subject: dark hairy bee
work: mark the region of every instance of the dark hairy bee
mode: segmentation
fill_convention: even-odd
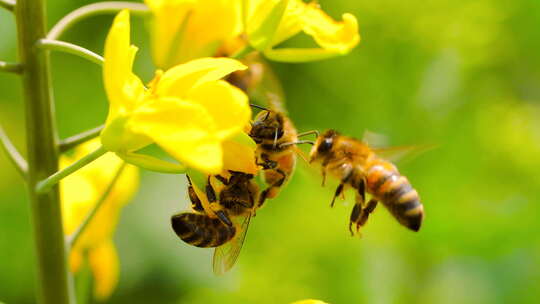
[[[252,125],[249,135],[257,144],[256,154],[257,164],[262,167],[264,180],[268,187],[261,192],[258,203],[258,207],[262,206],[266,199],[277,197],[281,187],[288,181],[294,171],[296,164],[296,159],[295,144],[298,138],[296,130],[288,117],[279,112],[268,110],[263,110],[257,114]]]
[[[210,176],[204,190],[197,191],[189,179],[188,193],[192,204],[193,212],[183,212],[172,216],[171,221],[173,229],[178,236],[185,242],[191,245],[204,248],[215,247],[213,262],[213,269],[216,274],[222,274],[230,269],[235,264],[243,244],[252,215],[255,209],[259,191],[258,187],[253,180],[253,175],[240,172],[229,172],[228,176]]]
[[[417,192],[411,185],[407,178],[401,175],[393,164],[377,155],[377,150],[371,148],[365,143],[354,138],[344,136],[333,130],[328,130],[318,137],[310,153],[310,162],[317,162],[322,164],[323,182],[328,172],[339,179],[340,183],[335,192],[332,202],[332,207],[337,196],[341,195],[346,185],[356,190],[356,203],[351,214],[349,228],[353,234],[352,226],[356,226],[356,232],[365,224],[369,216],[374,210],[380,201],[400,224],[414,231],[419,231],[424,217],[424,209]],[[372,197],[369,202],[365,203],[365,192],[370,193]]]

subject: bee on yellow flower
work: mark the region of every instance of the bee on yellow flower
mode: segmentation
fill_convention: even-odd
[[[71,271],[77,273],[80,269],[86,257],[94,278],[94,295],[96,299],[105,299],[109,297],[117,284],[119,273],[119,264],[116,249],[112,240],[122,207],[130,201],[137,189],[139,180],[137,167],[126,165],[118,177],[116,182],[106,198],[78,239],[70,253],[69,259]],[[68,236],[74,234],[104,194],[117,173],[123,165],[123,161],[113,154],[107,154],[61,181],[60,185],[64,232]],[[64,156],[60,159],[60,167],[65,167],[92,151],[100,145],[97,139],[79,146],[72,157]]]
[[[104,148],[130,163],[153,170],[180,173],[184,166],[209,174],[218,174],[226,167],[245,172],[256,172],[253,148],[247,135],[243,131],[251,118],[251,110],[245,93],[221,79],[232,72],[247,68],[238,61],[227,58],[202,58],[175,66],[165,71],[158,70],[154,79],[150,83],[148,88],[143,85],[141,80],[132,72],[132,66],[137,48],[130,44],[130,18],[128,10],[124,10],[116,16],[106,41],[104,58],[103,75],[105,87],[110,105],[109,112],[105,127],[101,134],[101,140]],[[176,166],[144,154],[136,153],[139,149],[154,143],[182,164]]]
[[[250,48],[260,51],[268,58],[275,61],[300,62],[324,59],[346,54],[352,50],[360,41],[357,20],[351,13],[343,14],[342,21],[335,21],[324,12],[315,2],[305,3],[300,0],[145,0],[153,15],[152,36],[154,61],[158,67],[167,67],[195,58],[215,55],[218,49],[223,53],[231,55],[243,49]],[[312,37],[318,47],[314,48],[275,48],[279,44],[301,32]]]

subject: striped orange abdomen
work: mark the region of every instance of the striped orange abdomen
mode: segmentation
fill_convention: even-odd
[[[185,212],[172,216],[171,221],[173,229],[178,236],[185,242],[194,246],[206,248],[220,246],[232,239],[236,232],[235,226],[228,226],[224,224],[217,218],[211,218],[205,214],[186,212]]]
[[[382,203],[399,222],[406,227],[414,231],[418,231],[421,226],[424,214],[423,206],[420,201],[417,191],[413,188],[408,180],[405,176],[400,175],[396,167],[391,163],[378,158],[367,170],[366,174],[367,186],[367,191]]]

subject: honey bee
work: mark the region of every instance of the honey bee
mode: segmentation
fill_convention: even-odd
[[[230,171],[227,178],[219,175],[209,177],[203,195],[198,195],[189,179],[188,193],[192,206],[193,212],[183,212],[172,216],[171,221],[173,229],[180,239],[191,245],[204,248],[215,247],[213,258],[213,272],[219,275],[224,273],[234,266],[244,242],[252,215],[254,211],[259,193],[259,188],[253,180],[253,175],[240,172]]]
[[[256,115],[249,134],[252,139],[257,143],[256,156],[258,164],[262,167],[264,180],[268,187],[261,192],[258,203],[257,208],[260,208],[264,203],[266,199],[270,199],[277,196],[282,186],[284,186],[293,174],[296,164],[298,150],[295,144],[307,143],[310,141],[299,141],[298,137],[314,133],[317,131],[311,131],[300,134],[298,134],[290,119],[282,112],[264,109]]]
[[[424,209],[417,192],[411,185],[407,178],[401,175],[393,164],[377,155],[377,150],[369,147],[366,143],[353,138],[344,136],[333,130],[327,130],[318,137],[310,153],[310,162],[320,162],[322,166],[323,185],[327,172],[339,179],[340,183],[335,192],[331,205],[333,207],[336,197],[341,195],[345,187],[349,186],[356,190],[356,202],[350,216],[349,230],[354,234],[352,226],[355,225],[358,234],[360,227],[364,226],[369,216],[375,209],[379,201],[383,204],[400,224],[414,231],[419,231],[424,215]],[[371,194],[372,198],[365,205],[365,192]]]

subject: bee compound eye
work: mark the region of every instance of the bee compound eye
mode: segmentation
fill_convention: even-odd
[[[317,151],[321,153],[328,152],[331,148],[333,144],[333,138],[331,137],[327,137],[329,138],[324,138],[321,142],[317,150]]]

